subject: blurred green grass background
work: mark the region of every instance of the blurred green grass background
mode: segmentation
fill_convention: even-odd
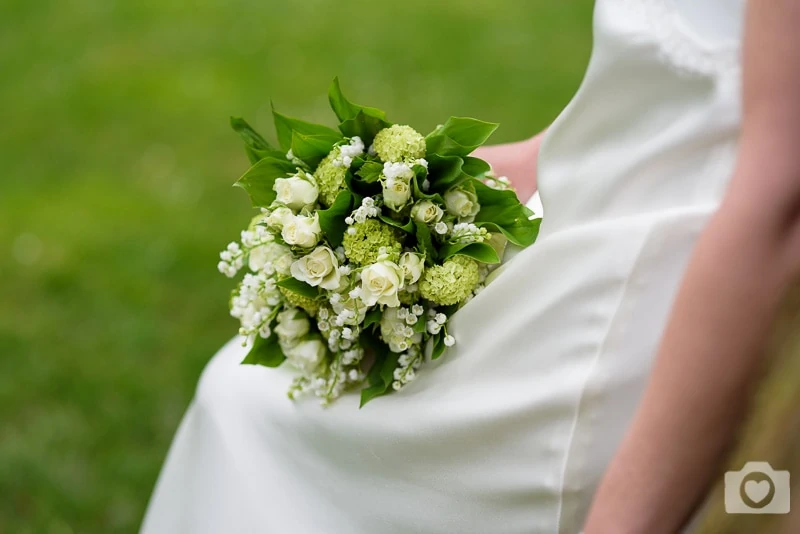
[[[494,142],[522,139],[549,124],[579,85],[591,46],[590,0],[452,0],[395,2],[312,0],[293,2],[233,0],[228,2],[143,0],[138,2],[67,0],[60,2],[11,0],[0,5],[0,164],[0,533],[135,533],[170,441],[205,363],[237,327],[225,312],[231,283],[216,272],[217,253],[251,218],[246,194],[229,186],[248,166],[239,140],[228,126],[228,115],[242,115],[272,138],[269,98],[286,114],[334,124],[325,97],[330,79],[340,75],[345,92],[356,101],[386,109],[391,119],[428,130],[450,115],[468,115],[502,123]]]

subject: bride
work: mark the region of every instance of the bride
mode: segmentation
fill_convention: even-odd
[[[598,0],[595,10],[594,49],[586,77],[576,97],[544,135],[522,143],[485,149],[481,155],[512,180],[526,198],[538,187],[546,214],[538,242],[509,261],[501,275],[452,319],[452,333],[460,340],[447,356],[426,367],[407,389],[358,409],[358,396],[345,397],[324,410],[314,400],[287,401],[288,371],[238,365],[244,355],[240,339],[231,340],[209,364],[170,451],[141,530],[144,534],[267,533],[595,533],[674,533],[690,518],[732,435],[768,327],[784,288],[800,268],[800,4],[791,0],[750,0],[745,14],[744,0]]]

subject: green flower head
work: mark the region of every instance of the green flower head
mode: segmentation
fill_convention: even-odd
[[[377,261],[381,248],[385,248],[385,252],[389,255],[390,261],[398,261],[402,246],[393,228],[377,219],[370,218],[362,222],[352,225],[344,235],[343,244],[345,255],[350,261],[362,265],[368,265]]]
[[[289,304],[302,309],[309,313],[313,317],[320,307],[320,302],[291,291],[283,287],[279,287],[280,291],[286,299]]]
[[[335,162],[340,155],[340,147],[335,147],[320,163],[314,173],[314,177],[317,183],[319,194],[319,201],[324,205],[328,207],[333,204],[339,193],[346,188],[345,179],[347,168],[341,165],[336,165]]]
[[[478,264],[470,258],[462,255],[457,255],[446,260],[443,265],[437,265],[427,269],[419,283],[420,294],[424,298],[440,305],[451,305],[459,303],[468,297],[479,283],[479,271]]]
[[[398,292],[398,298],[401,304],[408,306],[418,303],[420,297],[419,292],[410,292],[402,290]]]
[[[378,156],[385,162],[392,162],[413,161],[424,157],[426,153],[426,147],[425,138],[418,132],[409,126],[403,125],[394,125],[381,131],[375,136],[373,147]]]

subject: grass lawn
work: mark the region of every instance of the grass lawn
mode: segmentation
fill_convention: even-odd
[[[229,186],[248,167],[238,138],[228,127],[228,115],[242,115],[271,136],[269,98],[285,113],[334,124],[325,99],[329,82],[337,74],[354,100],[386,109],[391,119],[428,130],[451,115],[468,115],[503,123],[494,140],[500,143],[533,134],[551,121],[576,90],[589,54],[591,2],[453,0],[389,2],[332,0],[195,2],[69,0],[62,2],[6,1],[0,10],[0,100],[3,104],[0,145],[0,533],[135,533],[167,448],[205,362],[237,328],[225,306],[232,283],[216,272],[217,252],[240,231],[251,215],[245,193]]]

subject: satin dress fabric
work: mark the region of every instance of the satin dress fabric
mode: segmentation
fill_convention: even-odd
[[[283,533],[480,534],[579,533],[596,487],[629,423],[643,389],[679,282],[700,232],[719,205],[734,168],[740,120],[739,46],[744,1],[599,0],[595,5],[593,53],[579,92],[545,135],[539,162],[539,194],[546,213],[538,241],[506,262],[503,273],[451,320],[451,331],[458,343],[442,358],[423,367],[415,381],[401,393],[378,399],[359,410],[357,394],[348,395],[324,409],[313,399],[287,400],[292,371],[239,365],[246,352],[234,338],[208,364],[166,460],[142,526],[142,534],[272,534]]]

